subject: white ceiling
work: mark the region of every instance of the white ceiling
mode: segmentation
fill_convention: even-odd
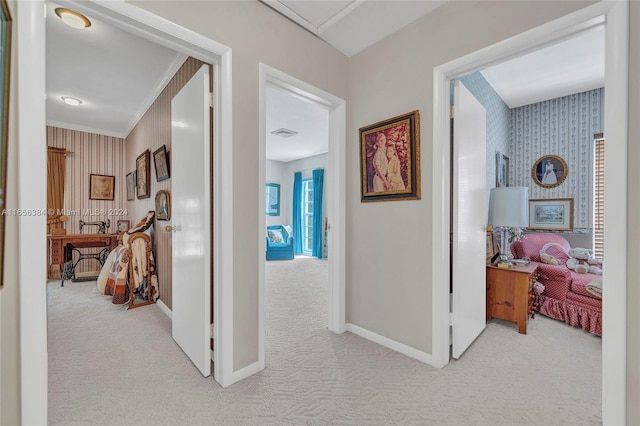
[[[125,138],[185,59],[184,55],[101,22],[90,15],[92,26],[84,30],[77,30],[64,25],[54,12],[55,4],[47,2],[47,120],[50,125]],[[514,107],[604,86],[604,31],[598,30],[482,71],[484,76],[510,107]],[[302,25],[347,55],[353,55],[410,22],[441,5],[444,1],[343,1],[261,0]],[[271,86],[267,90],[267,159],[290,161],[327,151],[328,111],[302,97]],[[287,139],[274,136],[269,133],[280,128],[287,128],[299,133]],[[71,96],[84,100],[83,104],[77,107],[68,106],[61,101],[60,96]]]
[[[106,24],[90,16],[91,27],[81,30],[72,28],[63,23],[53,11],[58,5],[47,2],[46,35],[46,86],[47,90],[46,111],[48,124],[60,127],[93,132],[112,136],[125,137],[146,111],[162,89],[184,61],[186,56]],[[61,100],[61,96],[71,96],[84,101],[80,106],[69,106]]]
[[[324,0],[260,0],[327,42],[346,55],[351,56],[380,40],[437,8],[446,2],[446,0],[395,1],[355,0],[328,1]]]
[[[481,71],[484,77],[510,108],[514,108],[542,101],[598,88],[604,87],[604,68],[605,36],[603,27],[599,27],[558,44],[553,45],[538,51],[516,58]]]
[[[329,112],[327,108],[301,96],[275,86],[267,86],[266,107],[267,111],[266,122],[266,159],[286,162],[328,152]],[[270,133],[282,128],[298,132],[295,136],[285,138]]]

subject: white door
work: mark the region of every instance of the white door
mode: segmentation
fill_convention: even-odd
[[[172,246],[172,337],[205,377],[211,375],[210,326],[210,266],[211,258],[210,247],[211,213],[210,190],[210,131],[209,98],[209,68],[204,64],[200,69],[172,100],[171,108],[172,120],[171,171],[171,219],[173,231]]]
[[[453,349],[452,354],[454,358],[458,359],[484,329],[486,324],[486,260],[485,256],[487,209],[486,168],[486,113],[484,108],[468,90],[460,82],[456,82],[454,90],[454,106],[453,195],[453,234],[452,267],[453,293],[452,301]]]

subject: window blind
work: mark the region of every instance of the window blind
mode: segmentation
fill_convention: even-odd
[[[605,141],[602,133],[594,135],[594,232],[593,239],[595,256],[600,259],[604,259],[604,157]]]

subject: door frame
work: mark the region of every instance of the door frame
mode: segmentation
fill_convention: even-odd
[[[432,211],[432,284],[433,355],[436,366],[443,367],[449,362],[449,272],[449,231],[450,145],[450,81],[454,79],[547,45],[551,45],[597,25],[604,25],[606,38],[605,47],[605,124],[607,140],[612,141],[605,154],[606,186],[605,209],[607,213],[605,225],[608,230],[604,250],[618,254],[608,260],[606,280],[615,283],[627,283],[627,211],[616,206],[627,206],[627,165],[619,159],[626,158],[628,145],[627,135],[628,123],[628,58],[629,3],[624,0],[615,2],[600,2],[495,44],[434,68],[433,72],[434,94],[433,104],[434,122],[434,143],[431,150],[433,176],[443,176],[442,180],[434,179],[432,188],[434,200]],[[608,294],[603,300],[602,375],[602,418],[604,424],[624,424],[626,416],[626,289]]]
[[[226,46],[126,2],[68,1],[57,2],[92,15],[104,21],[144,36],[148,39],[214,65],[214,237],[214,278],[215,352],[214,379],[224,387],[238,380],[233,373],[233,252],[226,243],[223,251],[221,241],[233,241],[233,202],[222,203],[224,199],[232,199],[233,191],[232,146],[232,50]],[[46,62],[44,0],[33,0],[28,2],[17,2],[18,13],[16,19],[18,51],[16,67],[20,76],[17,86],[19,151],[25,153],[19,156],[20,205],[46,206],[46,129],[45,100]],[[41,283],[46,282],[45,253],[32,250],[45,242],[46,224],[43,217],[23,217],[20,227],[20,243],[21,261],[18,266],[20,279],[20,304],[21,416],[23,424],[47,424],[47,324],[46,288]]]
[[[268,85],[274,85],[301,96],[329,109],[329,136],[327,170],[325,174],[328,203],[327,204],[327,215],[330,226],[330,237],[327,243],[329,256],[327,260],[328,264],[328,329],[336,333],[346,332],[345,317],[345,248],[345,223],[346,213],[345,208],[346,192],[344,183],[345,177],[346,101],[336,96],[263,63],[259,63],[259,146],[258,161],[259,183],[258,222],[260,230],[266,229],[265,202],[266,164],[266,90]],[[259,299],[258,303],[259,315],[259,363],[261,371],[265,366],[265,262],[259,261]],[[257,235],[258,259],[264,259],[266,247],[266,240],[261,232]]]

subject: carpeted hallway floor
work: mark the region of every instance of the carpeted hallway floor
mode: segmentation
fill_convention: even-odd
[[[433,368],[347,332],[339,336],[326,330],[326,261],[302,257],[292,261],[266,262],[266,370],[223,390],[212,378],[203,378],[171,338],[171,322],[154,304],[129,311],[111,304],[109,298],[99,295],[93,282],[66,283],[61,288],[58,281],[48,282],[49,352],[49,423],[64,425],[281,425],[498,425],[601,424],[601,339],[540,315],[529,322],[528,335],[518,335],[515,325],[493,320],[465,355],[442,369]]]

